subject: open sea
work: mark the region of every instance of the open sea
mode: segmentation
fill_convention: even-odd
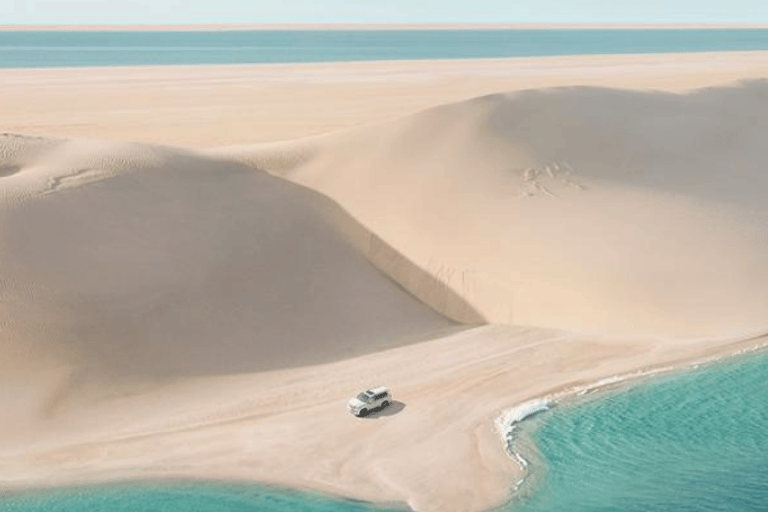
[[[642,379],[615,390],[596,392],[553,407],[521,422],[511,445],[529,461],[529,473],[512,500],[496,512],[768,512],[768,352],[734,357],[694,369]],[[176,484],[132,484],[14,493],[0,499],[0,512],[381,512],[399,509],[374,507],[368,504],[258,486],[180,483]]]
[[[0,68],[155,65],[225,64],[320,62],[383,60],[485,58],[587,54],[620,54],[768,50],[768,29],[646,29],[550,30],[380,30],[358,31],[255,31],[203,32],[37,31],[0,31]]]

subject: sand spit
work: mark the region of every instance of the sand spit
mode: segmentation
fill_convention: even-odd
[[[475,512],[503,503],[525,469],[507,453],[493,421],[513,405],[548,398],[619,376],[698,361],[764,344],[768,326],[768,226],[765,134],[768,130],[768,84],[759,81],[680,94],[583,87],[548,89],[487,96],[348,131],[280,144],[240,146],[202,152],[141,144],[0,135],[0,411],[0,486],[9,488],[161,477],[225,478],[295,486],[376,501],[402,502],[419,511]],[[388,412],[360,420],[347,414],[343,404],[359,387],[389,384],[398,402]]]

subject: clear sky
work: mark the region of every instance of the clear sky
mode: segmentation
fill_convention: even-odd
[[[476,22],[713,22],[736,23],[768,23],[768,0],[434,0],[0,0],[0,24],[175,24],[198,23],[351,23]]]

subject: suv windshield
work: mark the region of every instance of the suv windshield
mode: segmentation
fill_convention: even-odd
[[[363,402],[368,403],[370,402],[372,397],[363,392],[357,395],[357,399],[361,400]]]

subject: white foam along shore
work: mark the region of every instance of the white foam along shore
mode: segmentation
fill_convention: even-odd
[[[312,71],[308,81],[258,95],[241,91],[243,106],[229,117],[186,108],[185,101],[218,102],[240,82],[281,76],[277,67],[106,70],[75,77],[73,70],[3,71],[0,94],[13,100],[2,114],[19,134],[0,135],[0,324],[2,331],[0,366],[0,487],[11,488],[157,478],[211,478],[280,484],[379,502],[402,502],[419,511],[475,512],[502,504],[525,470],[505,452],[498,434],[568,393],[661,368],[676,368],[765,344],[768,279],[766,148],[761,139],[768,113],[766,83],[757,81],[685,91],[718,78],[760,78],[763,55],[729,55],[531,60],[488,63],[420,63],[429,78],[424,86],[408,63],[283,69]],[[349,416],[343,404],[373,379],[392,388],[399,408],[364,420]],[[300,136],[326,116],[337,132],[306,139],[266,145],[242,143],[272,129]],[[478,97],[400,116],[429,102],[501,90],[524,75],[528,85],[571,85]],[[130,131],[159,142],[187,141],[189,149],[92,138],[121,138]],[[381,118],[356,109],[365,94],[377,99]],[[134,105],[112,115],[98,110],[103,101]],[[191,135],[203,118],[221,138]],[[169,89],[180,103],[158,110]],[[589,82],[628,88],[570,87],[582,80]],[[24,109],[31,104],[56,106],[53,113]]]
[[[530,462],[518,451],[514,445],[515,435],[520,423],[529,418],[542,412],[549,411],[556,403],[553,399],[541,398],[522,403],[506,410],[495,420],[495,424],[501,438],[504,448],[507,452],[520,466],[524,473],[527,469]],[[523,482],[525,475],[523,474],[513,488],[518,489]]]
[[[514,432],[519,423],[541,412],[550,410],[555,402],[554,400],[545,398],[539,398],[518,405],[505,410],[496,420],[496,426],[507,448],[514,437]],[[518,453],[513,454],[524,467],[527,466],[527,462]]]

